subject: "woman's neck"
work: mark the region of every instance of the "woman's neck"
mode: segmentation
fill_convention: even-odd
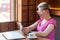
[[[45,14],[42,18],[46,20],[48,20],[52,17],[48,14]]]
[[[48,16],[44,19],[48,20],[52,17]]]

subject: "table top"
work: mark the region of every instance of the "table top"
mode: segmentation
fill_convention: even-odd
[[[17,30],[13,31],[3,32],[1,33],[3,37],[5,37],[7,39],[21,39],[30,38],[31,39],[35,37],[31,37],[24,35],[22,35],[24,34],[19,31],[21,30]]]

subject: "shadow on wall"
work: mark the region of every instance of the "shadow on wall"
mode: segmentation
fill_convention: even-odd
[[[60,17],[56,16],[54,16],[55,20],[56,18],[57,24],[55,35],[55,40],[60,40]]]

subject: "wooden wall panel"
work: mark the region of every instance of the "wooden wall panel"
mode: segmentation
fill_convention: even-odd
[[[8,31],[8,23],[0,23],[0,28],[1,30],[0,29],[1,32]]]
[[[35,4],[35,0],[29,0],[29,4],[27,5],[34,5]]]
[[[27,22],[28,20],[28,12],[26,10],[22,12],[24,13],[22,16],[22,20],[23,18],[22,22]]]
[[[30,25],[34,23],[35,22],[30,21],[29,24]]]
[[[22,10],[25,11],[26,10],[27,11],[28,10],[27,6],[22,6]]]
[[[34,11],[35,7],[33,6],[29,6],[29,10],[33,9]]]
[[[49,0],[49,2],[50,6],[56,8],[60,8],[60,0]]]
[[[34,16],[35,12],[34,14],[35,10],[30,10],[29,13],[29,22],[32,21],[34,22]]]
[[[22,7],[23,7],[22,10],[22,21],[24,26],[27,26],[35,22],[36,16],[35,11],[36,13],[36,0],[26,0],[24,3],[24,0],[22,0],[22,4],[23,2]],[[31,22],[31,23],[30,24],[30,22]]]
[[[17,29],[16,26],[17,24],[15,22],[11,22],[7,25],[10,25],[8,27],[9,31],[16,30]]]
[[[24,27],[27,27],[28,26],[28,22],[22,22]]]
[[[28,0],[22,0],[22,5],[28,5],[28,2],[27,4]]]
[[[10,22],[4,22],[0,23],[0,32],[4,32],[9,31],[18,30],[19,29],[17,23],[16,22],[18,21],[12,21]]]
[[[36,0],[36,6],[41,2],[38,0]]]

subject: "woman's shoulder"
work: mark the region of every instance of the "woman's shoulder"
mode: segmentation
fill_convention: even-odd
[[[49,22],[50,24],[54,24],[56,27],[56,19],[52,18],[51,18]]]
[[[56,22],[56,19],[52,18],[51,17],[50,22]]]

